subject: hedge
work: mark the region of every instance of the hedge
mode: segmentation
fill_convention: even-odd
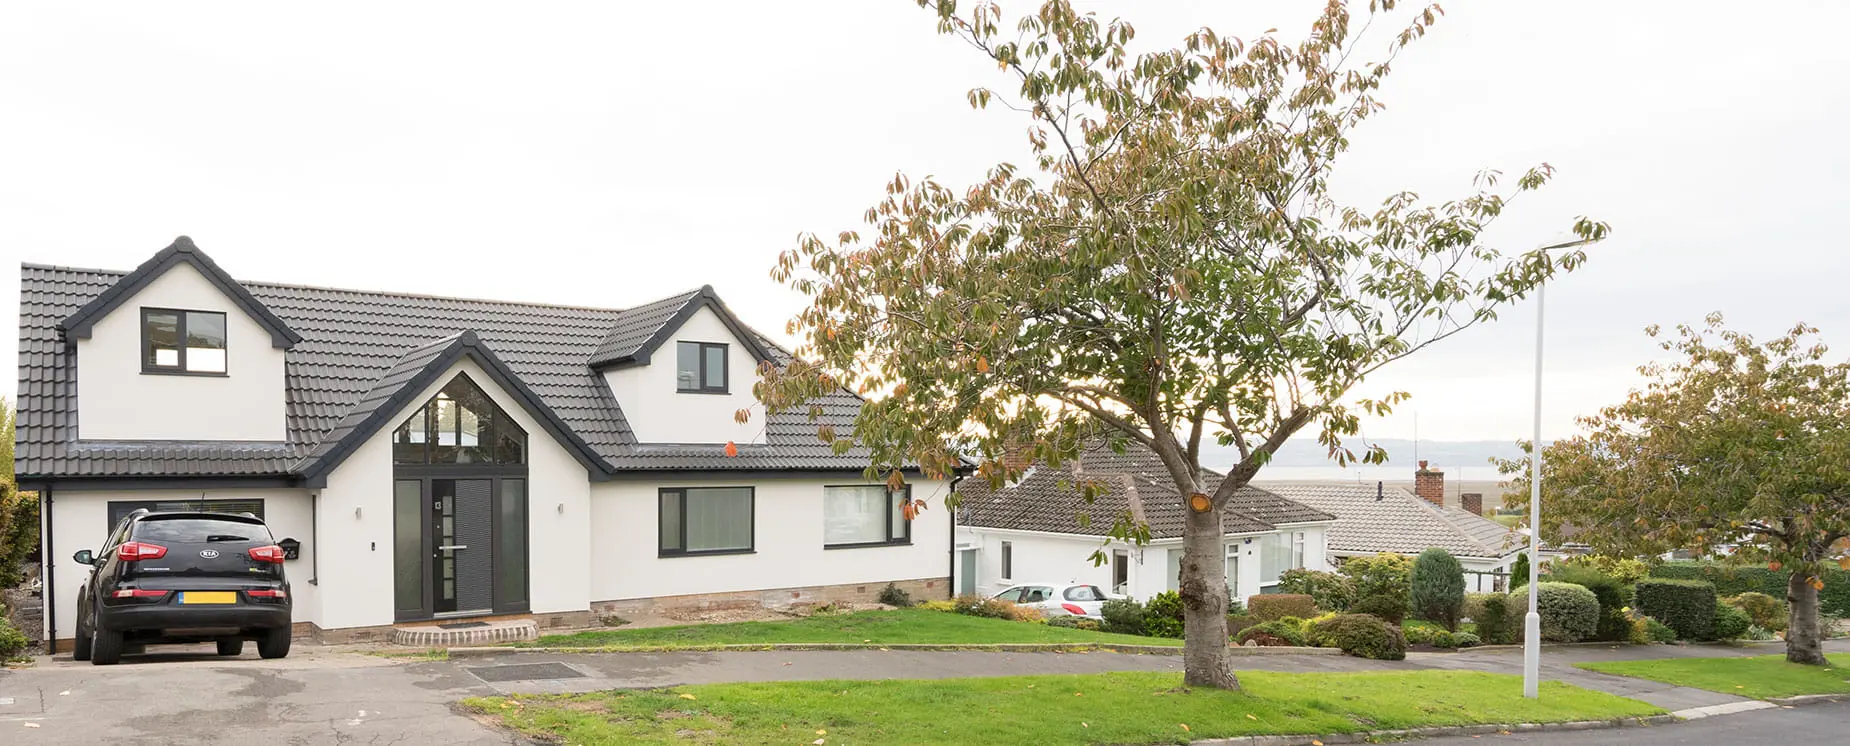
[[[1312,596],[1301,594],[1269,594],[1249,597],[1247,604],[1249,614],[1262,621],[1271,621],[1286,617],[1308,618],[1317,616],[1317,607]]]
[[[1660,578],[1706,581],[1712,583],[1719,596],[1733,596],[1747,592],[1759,592],[1780,600],[1786,599],[1790,570],[1770,570],[1763,566],[1736,566],[1705,562],[1683,561],[1666,563],[1652,569],[1651,577]],[[1850,617],[1850,572],[1828,565],[1820,574],[1825,586],[1819,593],[1820,609],[1823,614],[1838,617]]]
[[[1579,564],[1561,565],[1554,571],[1544,575],[1545,580],[1580,585],[1593,592],[1600,606],[1597,631],[1590,639],[1602,641],[1625,641],[1631,636],[1632,622],[1623,610],[1630,605],[1629,594],[1620,580],[1589,565]]]
[[[1543,581],[1537,587],[1537,603],[1543,640],[1553,642],[1578,642],[1593,637],[1598,629],[1601,606],[1595,594],[1585,587],[1577,584]]]
[[[1713,631],[1714,615],[1718,599],[1714,585],[1704,581],[1652,578],[1639,581],[1634,590],[1637,607],[1640,612],[1660,621],[1673,630],[1683,640],[1710,640]]]

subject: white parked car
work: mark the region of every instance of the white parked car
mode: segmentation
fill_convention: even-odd
[[[1118,597],[1106,595],[1099,587],[1088,584],[1062,583],[1026,583],[1012,586],[994,595],[995,598],[1039,609],[1048,617],[1071,616],[1100,619],[1102,605],[1106,600]]]

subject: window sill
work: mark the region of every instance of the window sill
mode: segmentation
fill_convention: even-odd
[[[214,377],[225,378],[230,376],[227,372],[198,372],[178,370],[144,369],[140,372],[144,375],[182,376],[195,377]]]
[[[684,552],[678,551],[666,552],[658,551],[658,558],[672,558],[714,556],[733,555],[756,554],[755,549],[738,549],[734,550],[715,550]]]
[[[873,542],[869,542],[846,544],[825,544],[822,549],[826,550],[851,549],[886,547],[897,547],[910,546],[914,543],[910,539],[904,540]]]
[[[688,389],[677,389],[675,393],[682,394],[724,395],[731,393],[727,390],[697,389],[690,390]]]

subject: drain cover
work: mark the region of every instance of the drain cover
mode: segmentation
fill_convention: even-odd
[[[438,624],[439,628],[448,630],[480,628],[490,626],[485,622],[456,622],[458,623]]]
[[[556,662],[547,662],[470,668],[469,673],[486,682],[498,682],[528,680],[543,680],[577,678],[585,678],[584,674],[562,663]]]

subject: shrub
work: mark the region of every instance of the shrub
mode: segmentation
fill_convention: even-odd
[[[1090,631],[1099,631],[1102,626],[1099,621],[1087,618],[1070,616],[1048,617],[1045,622],[1049,626],[1076,629]]]
[[[1530,579],[1531,574],[1530,559],[1526,551],[1518,555],[1516,562],[1512,565],[1509,586],[1512,590],[1517,587],[1527,585]]]
[[[1035,607],[1004,602],[1005,618],[1011,621],[1037,623],[1044,623],[1047,617],[1043,611]]]
[[[1155,637],[1179,638],[1183,636],[1183,603],[1177,591],[1165,591],[1152,597],[1144,609],[1143,624],[1144,634]]]
[[[1312,623],[1305,636],[1319,646],[1334,646],[1351,655],[1380,660],[1401,660],[1405,658],[1407,642],[1400,630],[1373,616],[1364,614],[1343,614]]]
[[[912,601],[908,592],[898,587],[895,583],[890,582],[879,592],[878,599],[880,603],[903,608],[912,606]]]
[[[931,600],[919,603],[916,608],[934,611],[943,612],[957,612],[957,602],[950,600]]]
[[[1350,608],[1351,613],[1371,615],[1390,623],[1398,624],[1403,621],[1408,610],[1408,603],[1404,596],[1377,595],[1364,597]]]
[[[1726,596],[1752,591],[1762,593],[1776,599],[1785,599],[1791,569],[1772,570],[1765,566],[1736,566],[1707,562],[1672,562],[1653,567],[1650,574],[1655,578],[1702,580],[1713,583],[1718,594]],[[1824,586],[1819,592],[1820,609],[1823,614],[1838,617],[1850,617],[1850,570],[1841,569],[1827,562],[1818,572]]]
[[[1273,620],[1260,623],[1246,629],[1234,640],[1242,645],[1249,640],[1259,640],[1258,644],[1262,646],[1276,646],[1280,645],[1305,646],[1305,637],[1303,631],[1296,625],[1279,620]],[[1263,638],[1269,638],[1283,642],[1270,642]]]
[[[4,608],[0,606],[0,662],[21,655],[27,647],[29,642],[25,635],[11,624],[4,616]]]
[[[1371,557],[1357,557],[1346,560],[1339,570],[1352,581],[1356,601],[1351,605],[1349,611],[1353,613],[1370,614],[1395,624],[1403,620],[1407,612],[1411,589],[1412,560],[1404,556],[1390,553],[1382,553]]]
[[[1592,637],[1598,630],[1600,604],[1594,593],[1586,588],[1576,584],[1543,581],[1537,587],[1537,610],[1540,616],[1542,640],[1554,642],[1578,642]]]
[[[1789,620],[1787,607],[1783,600],[1760,592],[1748,591],[1723,599],[1730,604],[1746,612],[1754,625],[1769,631],[1777,631],[1785,629]]]
[[[1101,615],[1106,631],[1123,634],[1145,635],[1144,626],[1145,609],[1143,603],[1130,599],[1112,599],[1104,602],[1101,607]]]
[[[1518,640],[1521,632],[1521,613],[1514,613],[1510,595],[1502,593],[1469,593],[1469,603],[1480,609],[1471,617],[1477,626],[1477,633],[1486,644],[1509,644]]]
[[[1443,548],[1431,548],[1422,552],[1415,561],[1410,576],[1410,600],[1412,610],[1423,618],[1444,625],[1448,631],[1456,629],[1464,601],[1464,581],[1462,564]]]
[[[1676,632],[1678,638],[1688,640],[1710,639],[1717,600],[1714,585],[1704,581],[1650,578],[1640,581],[1635,587],[1636,606],[1640,612],[1658,620]]]
[[[1243,614],[1227,614],[1227,622],[1228,634],[1230,638],[1235,638],[1246,629],[1257,624],[1262,621],[1250,615]]]
[[[1630,636],[1632,624],[1624,610],[1629,604],[1628,595],[1622,583],[1617,579],[1604,573],[1587,563],[1565,563],[1554,568],[1545,578],[1550,581],[1570,583],[1584,587],[1593,592],[1599,604],[1599,614],[1596,632],[1588,639],[1606,641],[1626,641]]]
[[[1715,640],[1733,640],[1746,636],[1753,623],[1751,618],[1747,612],[1725,602],[1717,600],[1713,619],[1712,635]]]
[[[1582,555],[1554,561],[1551,565],[1555,570],[1549,574],[1556,574],[1564,570],[1591,570],[1615,579],[1622,585],[1632,585],[1650,574],[1650,566],[1640,560],[1629,558],[1619,558],[1603,555]]]
[[[1647,641],[1651,642],[1668,643],[1676,641],[1677,637],[1675,631],[1666,625],[1651,617],[1642,617],[1646,635]]]
[[[1252,616],[1262,621],[1275,620],[1286,616],[1305,617],[1316,616],[1317,608],[1312,596],[1305,594],[1271,594],[1251,597],[1248,605]]]
[[[1464,648],[1473,647],[1482,644],[1481,638],[1477,635],[1469,632],[1454,632],[1452,636],[1457,648]]]
[[[1433,647],[1441,649],[1453,649],[1458,647],[1455,634],[1450,631],[1442,629],[1435,629],[1429,642]]]
[[[25,578],[26,558],[39,547],[39,509],[36,492],[20,492],[9,474],[0,475],[0,589],[8,589],[19,585]],[[0,437],[11,436],[10,427]],[[0,417],[4,417],[4,406],[0,404]],[[10,454],[1,458],[10,458]]]
[[[957,598],[954,602],[954,611],[961,614],[985,618],[1006,619],[1010,618],[1009,610],[1014,604],[999,599],[969,595],[965,595]]]
[[[1348,610],[1355,600],[1355,589],[1353,581],[1349,577],[1331,572],[1295,568],[1282,572],[1279,577],[1278,592],[1285,594],[1301,594],[1311,596],[1316,607],[1323,611],[1340,612]]]

